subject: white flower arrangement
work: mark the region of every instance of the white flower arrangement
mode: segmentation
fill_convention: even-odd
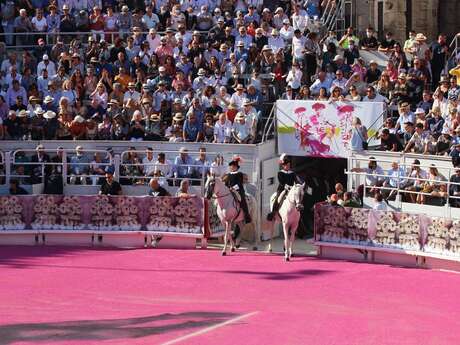
[[[24,222],[22,220],[22,213],[23,209],[18,197],[14,196],[5,196],[0,198],[0,230],[24,230],[25,226]]]
[[[54,196],[48,195],[50,196],[40,196],[38,197],[34,206],[34,220],[31,225],[33,230],[54,230],[56,225],[59,225],[58,218],[59,220],[59,207],[58,207]]]

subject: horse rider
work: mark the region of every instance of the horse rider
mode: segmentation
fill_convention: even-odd
[[[279,184],[277,189],[276,198],[275,198],[272,210],[267,216],[267,221],[272,221],[277,213],[284,200],[286,194],[290,187],[292,187],[295,183],[299,183],[301,182],[299,178],[295,172],[291,171],[291,160],[286,154],[282,154],[280,158],[281,170],[279,171],[277,176]],[[282,198],[279,197],[283,194]]]
[[[234,157],[229,163],[229,171],[223,179],[227,187],[239,194],[240,200],[241,209],[243,210],[245,223],[251,223],[251,218],[248,207],[243,184],[244,182],[244,175],[240,170],[239,172],[241,157]]]

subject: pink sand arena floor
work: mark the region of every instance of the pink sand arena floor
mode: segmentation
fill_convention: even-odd
[[[460,344],[460,275],[455,273],[326,260],[309,257],[296,257],[286,264],[280,256],[260,253],[235,253],[224,258],[215,250],[175,250],[141,249],[135,250],[38,247],[0,247],[0,344],[176,344],[225,345],[278,344],[282,345],[307,344],[360,344],[404,344],[425,345]]]

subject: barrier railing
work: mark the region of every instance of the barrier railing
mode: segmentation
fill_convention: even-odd
[[[385,159],[371,160],[377,163],[398,163],[398,172],[394,175],[374,173],[370,174],[365,172],[363,168],[355,166],[357,162],[370,162],[369,158],[364,158],[350,157],[349,160],[348,170],[346,174],[352,177],[357,177],[354,182],[356,188],[358,184],[363,186],[363,194],[366,198],[368,189],[388,191],[396,196],[403,194],[410,194],[434,197],[445,199],[446,204],[451,205],[450,200],[460,199],[460,196],[450,195],[450,185],[456,185],[460,186],[460,183],[450,181],[450,177],[454,175],[454,172],[458,169],[451,167],[436,167],[432,165],[407,163],[403,154],[402,161]],[[426,170],[433,168],[447,172],[448,178],[441,174],[438,179],[425,178],[421,177],[414,177],[410,176],[412,167],[416,167],[421,169],[425,169],[425,175],[430,176]],[[415,182],[419,182],[421,186],[426,182],[439,187],[438,195],[435,195],[431,192],[424,192],[422,186],[420,190],[409,190],[405,188],[413,186]],[[375,178],[381,181],[376,185],[367,183],[368,177]],[[384,181],[388,182],[391,178],[396,182],[396,186],[384,185]],[[360,177],[365,177],[362,184]],[[405,175],[400,175],[402,171]],[[415,181],[411,185],[410,181]]]
[[[59,174],[63,176],[63,184],[74,184],[78,181],[84,185],[88,184],[97,185],[99,178],[104,177],[103,173],[94,174],[96,166],[104,167],[103,170],[109,166],[113,166],[114,162],[113,158],[108,151],[104,150],[89,149],[85,149],[82,156],[88,158],[88,162],[72,162],[71,157],[76,155],[76,150],[62,150],[61,162],[32,162],[28,160],[17,160],[18,153],[36,153],[36,150],[28,149],[20,149],[12,152],[11,164],[14,168],[10,171],[14,172],[8,175],[8,180],[12,178],[26,179],[31,178],[30,184],[37,183],[45,183],[46,171],[47,167],[54,168],[60,166],[61,168]],[[106,160],[101,162],[91,161],[89,158],[89,153],[105,155],[101,159]],[[32,169],[28,174],[16,174],[17,166],[23,166]],[[55,150],[43,149],[43,154],[55,152]],[[80,172],[80,166],[85,168],[81,170],[87,170],[87,173]],[[36,167],[40,167],[40,171],[35,171]],[[88,183],[87,179],[93,182]]]

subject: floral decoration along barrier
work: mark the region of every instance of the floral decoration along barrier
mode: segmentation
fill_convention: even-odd
[[[408,250],[420,250],[425,252],[446,255],[460,256],[460,220],[455,220],[438,217],[430,217],[423,214],[415,214],[387,211],[379,211],[368,209],[333,206],[326,203],[319,203],[315,205],[314,214],[315,240],[319,242],[330,242],[366,246],[372,246]]]
[[[72,196],[39,195],[35,196],[0,196],[0,230],[66,230],[73,231],[84,230],[107,231],[132,231],[141,230],[199,234],[207,235],[205,199],[198,197],[174,197],[100,196]]]

